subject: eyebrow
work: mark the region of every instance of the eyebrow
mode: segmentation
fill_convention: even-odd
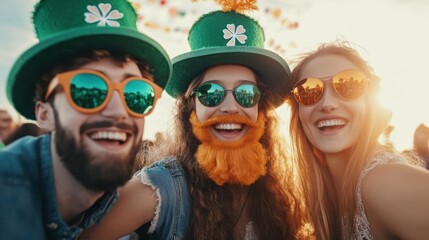
[[[132,77],[143,78],[145,77],[129,73],[126,73],[122,75],[121,80],[122,81],[126,79]],[[111,78],[109,77],[108,76],[104,71],[93,69],[87,69],[90,70],[95,71],[100,73],[109,79]]]
[[[245,79],[241,80],[237,80],[237,83],[241,84],[246,83],[250,84],[257,85],[257,83],[249,80],[244,80]],[[221,81],[219,80],[214,79],[212,80],[208,80],[205,82],[204,83],[210,82],[212,83],[216,83],[220,85]]]
[[[306,80],[310,78],[313,78],[318,79],[324,81],[322,80],[327,80],[334,79],[332,78],[336,75],[332,75],[330,76],[318,77],[314,77],[310,76],[305,78],[303,78],[297,81],[298,84],[300,82]]]

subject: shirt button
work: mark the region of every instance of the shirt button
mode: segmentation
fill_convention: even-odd
[[[56,230],[58,228],[58,224],[57,224],[54,222],[47,224],[47,228],[51,230]]]

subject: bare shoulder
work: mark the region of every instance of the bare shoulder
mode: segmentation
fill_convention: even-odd
[[[420,237],[425,236],[429,236],[429,209],[427,206],[429,202],[429,172],[424,168],[404,163],[388,163],[377,166],[371,170],[363,180],[361,190],[362,198],[370,224],[380,226],[391,234],[407,239],[425,239]]]
[[[388,163],[377,166],[369,172],[362,182],[362,194],[368,200],[372,198],[375,200],[394,197],[399,201],[401,197],[406,197],[410,195],[418,194],[419,190],[429,190],[429,171],[421,167],[405,163],[401,163]]]

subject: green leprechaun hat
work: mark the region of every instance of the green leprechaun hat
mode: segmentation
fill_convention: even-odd
[[[237,1],[232,0],[228,1],[219,1],[223,6],[222,11],[215,11],[204,15],[195,22],[189,32],[188,41],[192,51],[177,56],[172,59],[173,67],[173,72],[172,77],[166,87],[166,90],[171,96],[176,97],[185,93],[190,83],[199,73],[212,66],[224,64],[239,64],[250,68],[262,77],[262,81],[274,94],[272,101],[273,106],[278,106],[282,104],[286,96],[293,87],[290,78],[290,70],[288,65],[284,59],[277,54],[264,48],[265,35],[261,26],[253,19],[238,12],[242,10],[257,9],[253,1]],[[245,6],[239,5],[244,2]]]
[[[169,56],[163,48],[156,41],[137,31],[137,22],[138,16],[132,4],[126,0],[42,0],[34,6],[33,21],[39,43],[24,52],[14,64],[8,77],[7,84],[7,95],[9,100],[18,112],[30,119],[35,119],[34,105],[35,85],[42,75],[50,70],[60,61],[75,55],[80,52],[91,50],[106,50],[128,54],[136,59],[143,60],[149,64],[151,73],[153,74],[155,83],[164,89],[171,74],[171,64]]]

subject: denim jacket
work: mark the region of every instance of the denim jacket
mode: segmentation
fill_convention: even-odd
[[[82,220],[76,226],[68,226],[61,217],[57,204],[54,179],[51,156],[51,134],[47,134],[37,138],[31,137],[25,137],[16,141],[0,151],[0,239],[28,240],[51,239],[76,239],[82,230],[101,220],[117,199],[117,192],[109,193],[104,194],[92,207],[85,212]]]
[[[191,205],[189,191],[184,171],[179,162],[174,157],[168,157],[157,162],[137,173],[141,178],[143,183],[149,185],[156,191],[158,202],[154,219],[149,223],[140,227],[137,231],[140,239],[158,239],[162,240],[179,239],[190,239],[191,231],[190,221],[191,217]]]

